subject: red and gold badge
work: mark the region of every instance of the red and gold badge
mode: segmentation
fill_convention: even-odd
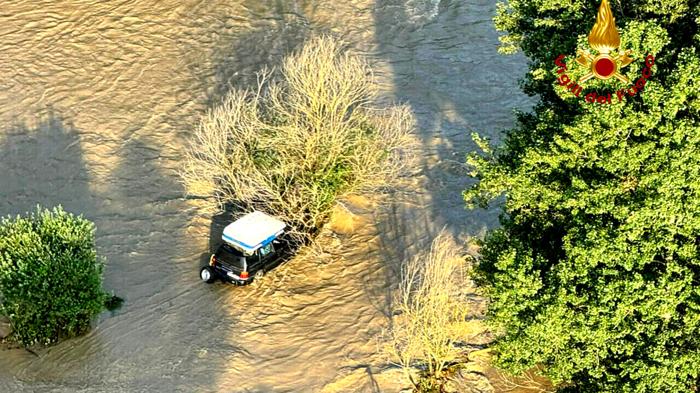
[[[630,56],[631,50],[620,51],[620,38],[608,0],[603,0],[598,11],[596,22],[589,35],[588,40],[591,47],[599,53],[595,56],[586,50],[579,50],[576,62],[589,69],[588,73],[579,79],[578,83],[583,83],[594,77],[602,80],[606,80],[614,77],[625,83],[630,83],[629,79],[620,73],[620,70],[631,63],[633,60]],[[613,56],[610,52],[617,49],[619,54]]]

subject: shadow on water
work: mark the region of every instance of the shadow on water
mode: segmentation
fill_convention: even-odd
[[[229,342],[228,332],[234,330],[237,320],[224,310],[225,288],[205,285],[198,280],[199,257],[192,245],[195,241],[188,233],[192,218],[191,209],[182,197],[184,192],[175,172],[158,166],[165,138],[151,137],[131,137],[122,145],[119,164],[112,172],[113,181],[108,189],[115,199],[109,211],[110,216],[118,217],[125,212],[127,217],[118,219],[120,245],[117,256],[113,254],[115,278],[127,277],[128,282],[122,282],[129,289],[134,311],[115,323],[124,336],[115,358],[132,370],[143,370],[136,379],[133,375],[128,378],[128,390],[166,391],[178,386],[184,387],[173,391],[216,391],[216,378],[201,378],[223,370],[226,365],[226,357],[243,349]],[[157,358],[158,364],[151,364]]]
[[[0,216],[23,214],[35,210],[37,203],[48,208],[61,204],[67,211],[77,214],[85,214],[86,218],[93,220],[96,215],[94,199],[89,190],[89,175],[84,161],[80,144],[79,131],[51,110],[45,115],[37,119],[33,127],[18,121],[0,134]]]
[[[17,381],[33,392],[112,391],[217,391],[215,378],[200,378],[216,370],[223,371],[227,364],[226,357],[242,349],[230,343],[227,332],[232,330],[237,321],[221,305],[226,293],[220,288],[202,285],[197,278],[197,259],[187,238],[190,221],[187,203],[181,198],[182,190],[175,174],[160,167],[160,143],[141,137],[133,137],[124,141],[116,152],[90,150],[94,154],[119,157],[103,181],[97,182],[86,164],[79,131],[57,114],[50,112],[31,126],[18,122],[0,135],[0,215],[17,214],[33,209],[37,203],[46,206],[62,204],[67,211],[80,214],[95,222],[98,253],[106,257],[105,287],[126,298],[124,306],[113,313],[104,313],[92,331],[83,336],[38,350],[38,357],[19,350],[4,351],[0,359],[0,379]]]
[[[443,227],[461,243],[469,238],[483,236],[484,232],[498,224],[498,208],[467,210],[461,193],[472,183],[464,163],[466,154],[478,149],[470,135],[474,131],[497,142],[504,130],[513,125],[514,119],[513,108],[527,108],[529,100],[519,91],[517,81],[525,68],[525,59],[520,56],[503,56],[497,53],[498,35],[491,20],[496,10],[493,1],[477,0],[462,1],[450,0],[379,0],[375,8],[375,39],[381,61],[386,62],[391,70],[394,100],[408,104],[417,118],[418,134],[421,144],[421,192],[412,198],[418,205],[398,204],[388,214],[393,218],[382,223],[384,229],[380,233],[399,233],[406,236],[399,242],[390,238],[383,239],[387,245],[393,244],[400,250],[423,249]]]
[[[470,135],[474,131],[498,143],[502,132],[514,124],[514,109],[527,109],[531,102],[518,88],[518,80],[525,71],[525,58],[521,56],[504,56],[497,53],[498,39],[492,20],[495,10],[495,2],[486,0],[378,0],[374,10],[375,42],[378,48],[378,62],[389,64],[393,99],[409,105],[416,116],[421,155],[420,165],[421,175],[412,180],[421,185],[412,184],[397,193],[390,206],[379,214],[379,243],[384,251],[386,288],[391,293],[396,286],[403,264],[418,252],[427,249],[436,235],[444,228],[460,244],[465,244],[469,239],[483,236],[487,230],[498,226],[498,208],[467,210],[461,192],[473,183],[464,164],[466,154],[478,150]]]
[[[479,236],[497,224],[497,211],[467,210],[460,193],[472,183],[464,166],[464,156],[477,148],[469,135],[475,131],[496,140],[500,139],[501,132],[513,124],[513,109],[525,106],[525,98],[518,90],[517,80],[524,70],[524,59],[517,56],[508,57],[497,54],[498,39],[492,20],[496,7],[492,1],[478,1],[429,0],[419,1],[379,0],[375,12],[376,40],[380,52],[392,70],[395,99],[410,105],[418,120],[418,135],[422,142],[424,155],[421,165],[426,179],[428,214],[433,225],[424,229],[432,233],[429,239],[445,226],[456,237],[465,232],[470,236]]]
[[[234,214],[231,209],[226,209],[210,217],[211,219],[209,229],[209,233],[208,252],[205,252],[200,255],[200,268],[208,264],[211,256],[223,242],[222,237],[223,231],[226,226],[234,220]]]

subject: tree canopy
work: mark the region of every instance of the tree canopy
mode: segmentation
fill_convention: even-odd
[[[464,193],[469,205],[483,205],[505,194],[501,228],[491,232],[483,242],[482,257],[475,276],[490,297],[490,322],[501,335],[495,346],[497,364],[515,373],[537,366],[563,390],[633,392],[697,391],[700,384],[700,169],[700,102],[698,98],[700,69],[698,25],[700,6],[695,0],[611,2],[621,40],[620,50],[630,49],[635,60],[621,72],[635,84],[643,72],[647,55],[654,57],[653,71],[640,92],[608,104],[588,103],[557,82],[556,58],[563,53],[572,80],[578,79],[587,71],[575,63],[577,49],[590,49],[587,39],[600,5],[598,1],[511,0],[499,5],[495,23],[504,33],[502,50],[507,53],[521,49],[532,61],[522,84],[524,91],[541,99],[532,113],[519,113],[517,126],[508,132],[503,146],[492,148],[486,140],[475,137],[485,152],[467,158],[479,182]],[[582,95],[592,91],[610,93],[632,86],[619,80],[589,80]]]
[[[13,336],[24,345],[55,343],[59,338],[76,336],[88,330],[92,321],[104,308],[108,298],[102,287],[103,260],[96,253],[94,241],[94,224],[83,217],[66,212],[59,206],[51,210],[39,208],[33,213],[23,217],[9,217],[0,219],[0,313],[8,316],[14,329]]]

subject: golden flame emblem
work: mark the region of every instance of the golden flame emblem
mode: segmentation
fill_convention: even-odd
[[[625,83],[630,83],[629,79],[620,73],[620,69],[631,63],[634,60],[628,56],[631,52],[629,49],[615,56],[610,54],[614,49],[619,51],[620,41],[619,33],[615,24],[615,20],[608,0],[602,0],[601,4],[598,10],[596,21],[589,35],[588,40],[591,47],[600,53],[594,57],[590,52],[579,50],[576,61],[583,66],[588,68],[589,72],[580,79],[579,83],[582,83],[594,77],[602,80],[606,80],[614,77]]]
[[[589,35],[588,41],[592,48],[602,53],[609,53],[611,50],[616,49],[620,46],[620,39],[618,31],[615,24],[615,19],[613,15],[608,0],[603,0],[599,8],[596,22]]]

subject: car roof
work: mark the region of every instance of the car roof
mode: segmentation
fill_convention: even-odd
[[[225,227],[222,236],[222,240],[232,246],[245,252],[251,254],[261,247],[265,246],[282,234],[287,224],[278,219],[258,211],[254,211],[243,216]]]

